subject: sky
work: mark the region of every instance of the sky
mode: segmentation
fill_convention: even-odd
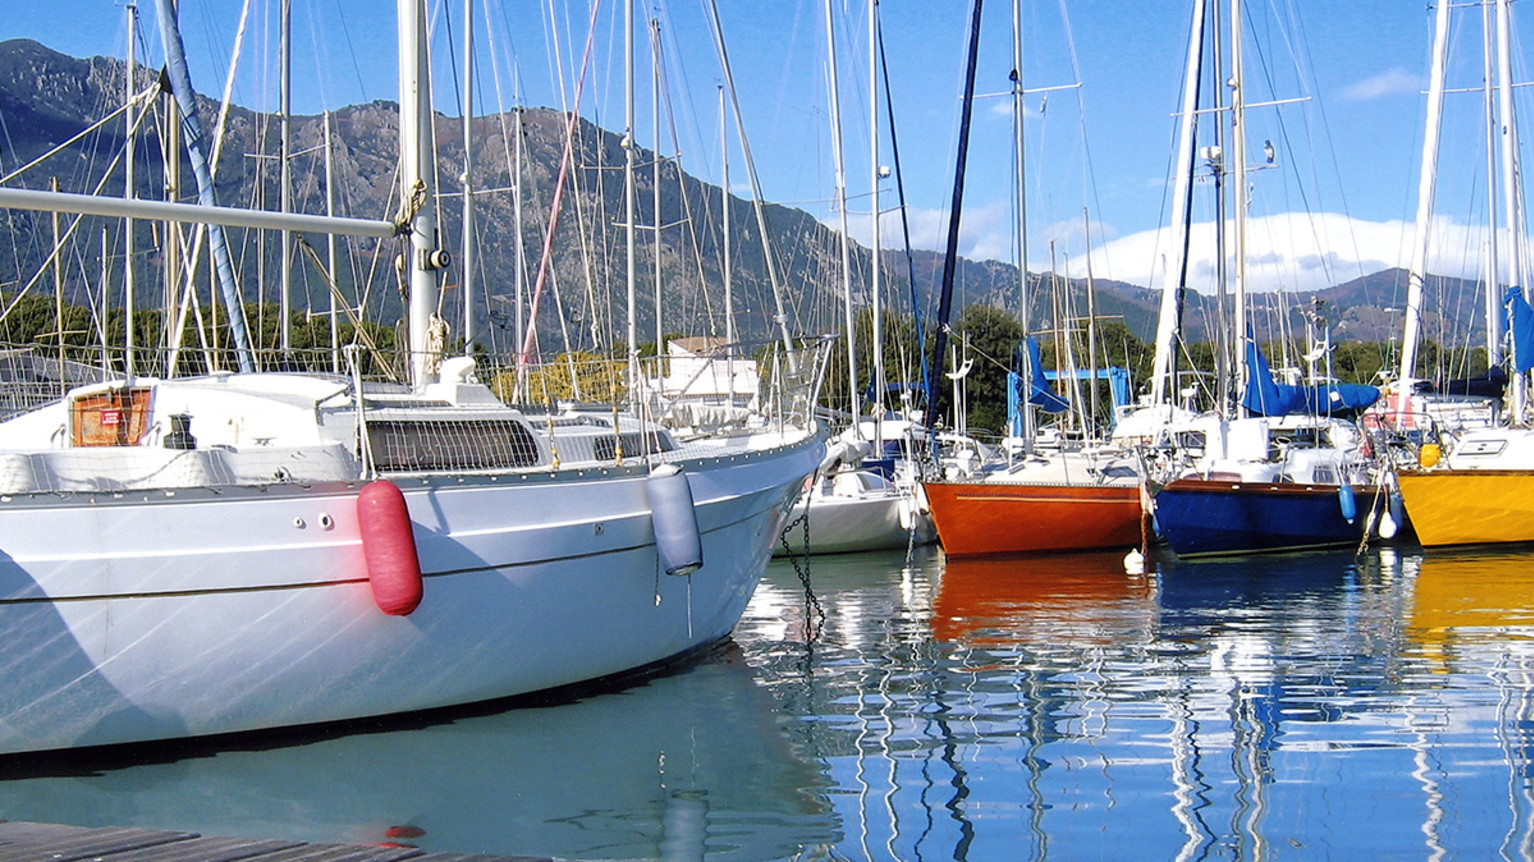
[[[1313,290],[1410,260],[1433,14],[1423,0],[1245,0],[1244,87],[1248,103],[1284,100],[1247,113],[1249,181],[1248,280],[1254,289]],[[1089,259],[1094,275],[1158,287],[1169,248],[1170,175],[1191,10],[1186,0],[1022,0],[1028,268],[1085,273]],[[716,0],[749,143],[766,199],[804,208],[829,225],[838,225],[824,0]],[[475,8],[476,114],[526,105],[565,107],[575,100],[577,69],[594,28],[579,110],[611,130],[624,127],[622,2],[604,0],[594,13],[585,0],[507,0]],[[913,243],[926,249],[943,247],[951,195],[970,4],[959,0],[882,0],[879,7]],[[711,182],[720,180],[719,87],[723,80],[708,23],[709,0],[636,3],[636,138],[653,147],[650,36],[646,20],[659,19],[667,89],[684,169]],[[383,0],[293,0],[295,113],[307,113],[397,95],[393,4]],[[965,256],[1016,262],[1012,141],[1012,3],[989,0],[984,9],[960,248]],[[1480,86],[1480,12],[1456,11],[1449,87],[1467,90],[1447,98],[1430,271],[1473,276],[1480,266],[1486,194]],[[867,0],[832,0],[850,233],[866,244],[872,217]],[[0,19],[0,38],[28,37],[75,56],[125,54],[126,12],[116,0],[53,0],[13,4]],[[216,97],[222,90],[242,12],[242,0],[183,0],[182,27],[196,87]],[[248,108],[276,109],[276,0],[251,0],[233,99]],[[433,2],[436,109],[459,115],[463,1]],[[1209,290],[1214,269],[1212,185],[1206,178],[1195,189],[1192,271]],[[893,176],[880,186],[884,246],[899,242]],[[731,128],[731,187],[749,196],[745,166]],[[150,56],[161,57],[151,1],[141,9]],[[881,107],[879,164],[894,166],[888,124]],[[1522,45],[1514,41],[1514,78],[1527,81]],[[1275,162],[1265,163],[1263,142],[1274,144]]]

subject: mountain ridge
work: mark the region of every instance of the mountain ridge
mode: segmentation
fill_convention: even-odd
[[[568,347],[585,348],[624,341],[622,225],[621,137],[577,117],[570,184],[554,238],[538,326]],[[475,195],[482,289],[495,298],[481,315],[490,321],[484,334],[501,347],[509,346],[514,330],[515,215],[508,155],[514,152],[519,119],[522,132],[524,307],[534,286],[569,116],[544,107],[475,117],[475,188],[503,190]],[[31,39],[0,42],[0,164],[8,171],[37,157],[116,108],[125,89],[125,63],[112,57],[71,58]],[[660,231],[662,331],[694,335],[722,335],[720,189],[680,171],[675,160],[662,159],[660,217],[652,211],[654,153],[637,149],[636,200],[639,225],[694,225]],[[1385,342],[1396,336],[1406,284],[1401,270],[1386,270],[1305,294],[1256,294],[1251,315],[1260,338],[1303,329],[1308,314],[1324,318],[1332,339]],[[805,211],[767,203],[763,208],[784,289],[785,312],[801,331],[837,331],[843,318],[837,234]],[[393,211],[397,119],[394,103],[381,100],[331,111],[338,214],[381,219]],[[216,180],[221,204],[276,209],[277,169],[268,155],[276,150],[276,118],[231,105]],[[746,341],[773,338],[776,311],[751,202],[732,196],[733,286],[738,331]],[[399,315],[399,299],[387,275],[393,250],[347,243],[336,282],[349,298],[385,320]],[[1476,345],[1483,315],[1464,280],[1429,277],[1424,326],[1427,335]],[[44,214],[12,213],[0,235],[0,284],[27,283],[52,248]],[[300,211],[324,212],[323,116],[292,117],[294,197]],[[1118,319],[1143,341],[1153,339],[1161,292],[1099,278],[1093,285],[1098,318]],[[89,191],[124,143],[122,122],[114,121],[68,147],[60,183],[66,191]],[[1015,265],[962,259],[957,268],[955,310],[977,303],[1013,309],[1018,279]],[[274,301],[271,288],[279,258],[274,239],[251,231],[230,231],[245,299]],[[463,144],[459,119],[436,115],[444,237],[458,237]],[[1049,319],[1046,309],[1062,308],[1075,319],[1086,314],[1085,282],[1031,272],[1034,321]],[[638,243],[638,330],[641,343],[655,339],[654,231],[643,228]],[[330,289],[295,249],[296,309],[324,314]],[[137,194],[162,197],[166,173],[152,156],[162,144],[152,128],[139,148]],[[1215,298],[1191,292],[1184,297],[1184,338],[1192,343],[1210,338]],[[910,266],[923,307],[934,306],[943,254],[915,249]],[[901,255],[885,250],[886,307],[909,313],[911,290]],[[87,242],[66,279],[69,295],[101,302]],[[867,308],[868,250],[854,243],[855,303]],[[130,257],[147,271],[159,250],[149,229]],[[199,96],[204,129],[213,130],[218,104]],[[182,164],[180,198],[195,197],[189,169]],[[120,168],[103,191],[122,194]],[[140,89],[155,83],[154,70],[140,69]],[[111,220],[97,220],[91,236],[113,231]],[[47,181],[33,176],[25,185],[42,188]]]

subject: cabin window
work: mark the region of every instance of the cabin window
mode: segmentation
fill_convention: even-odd
[[[1458,456],[1492,456],[1501,454],[1506,446],[1506,439],[1484,439],[1466,441],[1453,453]]]
[[[539,463],[539,451],[533,435],[523,423],[509,419],[488,420],[398,421],[370,421],[367,427],[375,465],[382,471],[477,470],[522,468]]]

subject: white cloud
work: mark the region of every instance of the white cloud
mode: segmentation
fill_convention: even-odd
[[[1423,80],[1420,76],[1401,67],[1396,67],[1348,86],[1342,91],[1341,96],[1345,101],[1365,101],[1385,96],[1421,93],[1424,88]]]
[[[1295,290],[1318,290],[1385,269],[1410,265],[1414,227],[1400,220],[1373,222],[1336,214],[1287,213],[1248,219],[1246,280],[1249,291]],[[1165,228],[1135,233],[1112,240],[1092,253],[1094,275],[1159,289],[1171,279],[1170,268],[1175,265],[1171,232]],[[1485,228],[1459,224],[1447,218],[1435,218],[1429,228],[1432,239],[1426,268],[1433,274],[1475,278],[1483,267]],[[1217,269],[1214,223],[1194,224],[1189,241],[1189,285],[1198,291],[1213,293]],[[1071,276],[1085,275],[1085,260],[1071,260]],[[1227,254],[1234,244],[1227,234]]]
[[[960,225],[959,256],[973,260],[1013,261],[1012,241],[1013,231],[1010,221],[1010,209],[1004,204],[997,203],[965,208]],[[949,224],[947,211],[912,207],[907,210],[912,248],[941,251],[946,247]],[[888,250],[903,247],[899,212],[886,212],[880,223],[880,244]],[[871,217],[866,213],[849,213],[849,233],[855,241],[867,248],[871,243]],[[836,221],[826,217],[821,220],[834,230],[839,229]]]

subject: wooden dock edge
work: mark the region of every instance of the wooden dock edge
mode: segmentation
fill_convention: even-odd
[[[0,862],[396,862],[401,859],[416,862],[560,862],[549,857],[508,856],[429,852],[407,846],[309,843],[271,839],[244,839],[203,836],[197,833],[122,827],[87,827],[0,820]]]

